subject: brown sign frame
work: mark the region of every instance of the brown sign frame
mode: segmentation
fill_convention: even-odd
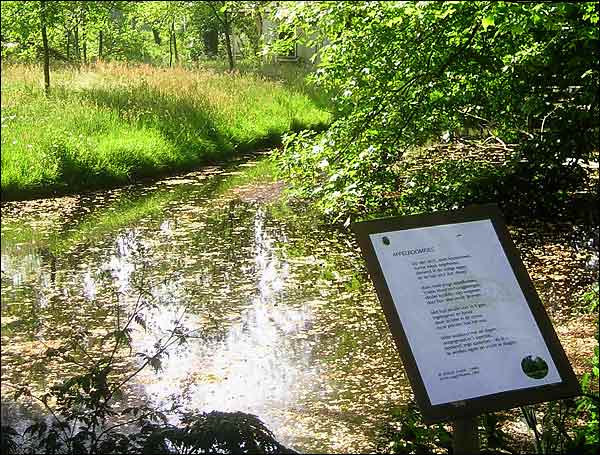
[[[373,282],[388,324],[401,357],[417,403],[421,410],[425,423],[431,423],[468,418],[488,412],[503,410],[525,405],[573,397],[581,394],[581,388],[528,273],[510,236],[500,209],[494,203],[468,207],[462,210],[446,211],[354,223],[351,228],[355,233],[370,276]],[[474,221],[490,220],[519,285],[523,293],[563,382],[522,389],[516,389],[494,394],[433,406],[430,401],[411,348],[369,236],[371,234]]]

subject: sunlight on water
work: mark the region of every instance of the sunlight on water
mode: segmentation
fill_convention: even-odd
[[[96,281],[91,271],[89,269],[85,274],[83,278],[83,293],[87,300],[94,301],[96,298],[97,292],[97,288]]]
[[[44,200],[2,204],[2,384],[23,382],[41,389],[71,373],[68,365],[32,371],[28,367],[46,348],[40,342],[57,346],[82,330],[97,338],[115,328],[117,307],[123,316],[139,302],[140,295],[155,306],[144,311],[142,324],[133,324],[131,357],[124,356],[119,368],[132,372],[144,359],[135,352],[154,353],[156,341],[165,341],[177,321],[194,334],[185,344],[174,346],[162,360],[162,371],[144,370],[126,390],[128,404],[150,401],[168,408],[174,398],[186,411],[242,411],[257,415],[284,445],[303,451],[341,452],[372,451],[374,427],[390,404],[405,401],[408,387],[372,288],[364,286],[365,275],[360,258],[346,234],[313,225],[313,220],[288,215],[262,202],[243,201],[234,195],[209,194],[219,177],[191,172],[189,181],[123,190],[99,192],[75,199]],[[143,207],[155,208],[143,213]]]
[[[18,245],[11,251],[5,251],[4,242],[2,246],[1,263],[1,270],[3,275],[9,276],[13,286],[19,286],[28,281],[30,277],[37,274],[41,267],[42,263],[42,259],[36,248],[32,248],[28,245]]]
[[[278,258],[274,251],[274,239],[272,234],[266,230],[264,223],[265,213],[260,207],[256,212],[254,222],[254,243],[252,247],[254,258],[254,278],[257,290],[249,298],[249,305],[242,311],[238,320],[232,324],[222,339],[204,341],[192,339],[186,349],[182,347],[163,361],[163,370],[159,373],[158,380],[146,375],[145,391],[156,401],[165,402],[172,396],[186,391],[186,408],[209,412],[213,410],[226,411],[241,411],[256,414],[271,428],[279,426],[270,410],[291,405],[298,390],[306,386],[307,372],[310,368],[311,352],[307,347],[294,342],[291,337],[304,329],[311,318],[309,307],[290,308],[281,301],[281,294],[288,276],[288,265],[285,259]],[[166,300],[150,318],[156,321],[160,329],[166,330],[177,316],[178,305]],[[153,337],[147,337],[137,348],[148,349],[157,339]],[[177,289],[162,289],[161,295],[171,293]],[[195,318],[188,319],[187,324],[193,324]]]
[[[116,253],[112,255],[108,264],[104,264],[103,269],[110,270],[112,276],[118,286],[119,292],[124,292],[128,290],[130,277],[135,269],[135,265],[131,259],[132,254],[138,249],[136,232],[133,229],[124,234],[120,234],[117,238],[117,244]]]

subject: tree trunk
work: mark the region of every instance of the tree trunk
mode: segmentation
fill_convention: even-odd
[[[229,66],[229,70],[233,72],[234,66],[234,62],[231,41],[230,32],[231,34],[231,28],[228,16],[226,11],[224,14],[224,31],[225,35],[226,47],[228,58]]]
[[[173,66],[172,65],[173,55],[173,37],[172,30],[169,30],[169,67]]]
[[[98,59],[101,60],[102,60],[103,56],[103,31],[101,30],[100,29],[98,39],[99,43],[98,52]]]
[[[77,24],[74,29],[74,45],[75,57],[79,63],[81,60],[81,52],[79,40],[79,33],[78,29],[79,27]]]
[[[256,23],[257,33],[259,38],[259,40],[263,33],[263,18],[261,13],[257,9],[255,19]]]
[[[230,36],[228,32],[225,32],[225,36],[227,53],[228,57],[229,69],[231,72],[234,68],[234,63],[232,50],[231,45],[231,41]]]
[[[152,31],[155,43],[158,45],[160,45],[161,44],[160,33],[156,28],[152,28]]]
[[[67,31],[66,38],[67,38],[66,47],[66,52],[67,60],[71,61],[70,60],[70,56],[71,38],[71,32],[69,31]]]
[[[203,32],[202,36],[204,44],[205,53],[210,57],[215,57],[218,53],[218,32],[212,29]]]
[[[176,37],[175,27],[175,23],[174,18],[171,25],[173,41],[173,47],[175,59],[175,61],[178,65],[179,61],[177,46]]]
[[[254,57],[258,56],[260,52],[260,44],[261,38],[263,34],[263,20],[262,15],[258,9],[255,16],[256,30],[256,40],[251,40],[253,48]]]
[[[43,49],[44,56],[43,59],[44,85],[45,95],[48,96],[50,89],[50,73],[49,48],[47,35],[46,16],[46,1],[41,0],[40,4],[41,24],[41,29]]]
[[[82,45],[83,57],[83,61],[86,66],[87,64],[87,35],[85,18],[82,22],[82,37],[83,41]]]

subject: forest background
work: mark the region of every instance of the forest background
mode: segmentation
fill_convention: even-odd
[[[598,3],[450,2],[252,2],[2,1],[2,200],[70,193],[130,183],[139,179],[187,170],[248,151],[276,145],[274,174],[289,184],[289,197],[310,202],[325,222],[347,227],[354,220],[453,208],[484,202],[498,203],[511,223],[556,220],[593,226],[598,225],[599,73]],[[547,434],[538,424],[531,423],[540,451],[548,449],[543,434],[561,438],[565,450],[597,447],[597,400],[589,397],[568,408],[573,412],[569,429],[548,410]],[[400,447],[413,447],[430,443],[412,420],[404,425],[415,434],[392,437]],[[597,310],[598,287],[578,290],[593,312]],[[597,348],[593,366],[583,381],[588,392],[598,378]],[[299,44],[316,51],[311,59],[296,58]],[[94,369],[94,381],[103,380]]]

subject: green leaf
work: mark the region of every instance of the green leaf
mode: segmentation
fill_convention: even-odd
[[[493,16],[487,16],[483,18],[481,22],[484,29],[484,30],[488,30],[486,29],[491,26],[495,26],[495,20]]]

